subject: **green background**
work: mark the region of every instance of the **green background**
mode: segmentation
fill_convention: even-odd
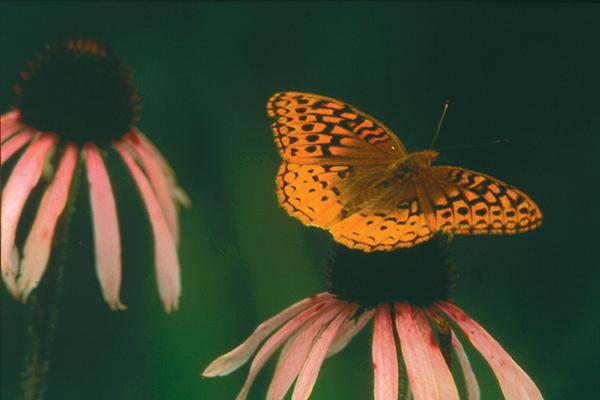
[[[220,379],[200,379],[199,372],[214,358],[239,344],[260,322],[293,302],[322,290],[324,261],[332,243],[327,233],[303,226],[278,208],[274,192],[274,179],[279,161],[265,112],[265,102],[274,91],[291,90],[314,92],[348,101],[382,120],[395,131],[410,151],[428,147],[445,98],[450,100],[450,113],[436,148],[443,152],[439,161],[486,172],[526,190],[540,205],[545,215],[544,225],[536,232],[515,237],[457,237],[451,248],[461,276],[455,302],[493,334],[537,383],[547,399],[592,399],[600,397],[600,314],[598,236],[600,113],[600,7],[590,4],[494,4],[312,3],[304,4],[104,3],[1,3],[0,8],[0,110],[8,110],[13,100],[12,87],[26,61],[50,41],[81,36],[100,39],[114,47],[135,74],[143,105],[139,126],[167,156],[192,200],[193,208],[182,213],[181,259],[183,286],[180,311],[168,316],[162,312],[155,285],[150,229],[137,193],[122,165],[113,163],[122,229],[124,266],[123,301],[130,306],[127,312],[110,312],[102,300],[94,270],[87,196],[82,195],[73,221],[48,391],[49,399],[232,399],[242,385],[248,366]],[[371,399],[370,327],[339,355],[325,362],[312,399]],[[17,398],[26,334],[26,306],[16,303],[2,290],[1,399]],[[502,398],[490,369],[471,346],[467,346],[483,390],[483,399]],[[274,367],[272,362],[256,383],[250,397],[263,398]],[[463,146],[508,138],[508,144],[469,148]]]

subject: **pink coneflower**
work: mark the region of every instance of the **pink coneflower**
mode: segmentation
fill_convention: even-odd
[[[250,371],[237,399],[245,399],[255,378],[274,352],[283,347],[266,398],[270,400],[283,399],[295,381],[292,399],[307,399],[311,394],[324,359],[340,352],[373,318],[372,356],[374,379],[374,399],[379,400],[393,400],[412,397],[416,400],[446,400],[459,399],[459,393],[449,366],[453,353],[459,361],[465,383],[466,399],[479,399],[480,393],[476,378],[454,327],[458,329],[486,359],[497,378],[505,398],[513,400],[542,399],[542,395],[532,380],[483,328],[448,300],[453,280],[452,271],[438,243],[432,242],[410,249],[388,253],[365,254],[356,250],[340,249],[337,258],[330,266],[328,291],[300,301],[261,324],[246,341],[233,350],[212,362],[202,374],[207,377],[227,375],[245,363],[260,346],[250,366]]]
[[[43,276],[51,254],[56,227],[61,216],[68,213],[69,201],[75,194],[78,165],[84,165],[88,184],[95,244],[96,270],[104,298],[112,309],[125,309],[120,299],[121,273],[121,242],[118,216],[108,171],[102,155],[112,147],[119,154],[133,177],[147,210],[153,232],[157,279],[160,296],[167,313],[177,308],[180,294],[180,276],[177,252],[179,226],[176,202],[187,202],[185,195],[177,186],[174,173],[156,147],[134,125],[139,100],[130,73],[112,50],[94,40],[78,39],[49,46],[29,64],[16,88],[17,98],[15,109],[1,116],[1,164],[3,169],[12,166],[8,181],[2,182],[1,217],[1,260],[2,278],[11,294],[24,302]],[[23,224],[23,210],[35,187],[46,182],[46,188],[22,248],[16,242],[16,230]]]

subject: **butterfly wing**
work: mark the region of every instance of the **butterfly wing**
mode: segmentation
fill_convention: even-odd
[[[350,166],[307,165],[283,162],[281,165],[276,179],[279,204],[291,215],[307,225],[317,226],[325,229],[340,220],[344,206],[340,198],[342,191],[348,186],[351,170]]]
[[[408,179],[397,179],[384,187],[380,184],[376,185],[368,195],[370,199],[362,202],[363,208],[350,213],[343,213],[348,207],[348,202],[342,201],[342,219],[330,226],[329,230],[337,241],[350,247],[360,249],[367,252],[385,250],[389,251],[400,248],[413,246],[429,239],[435,234],[441,232],[470,235],[477,234],[513,234],[533,230],[541,225],[543,217],[540,209],[530,197],[520,190],[492,177],[462,168],[441,166],[442,167],[429,167],[427,171]]]
[[[372,184],[380,173],[378,167],[351,166],[305,165],[290,163],[282,163],[277,179],[277,194],[280,203],[290,215],[295,217],[307,225],[316,226],[329,230],[337,241],[347,246],[369,252],[376,250],[392,250],[399,247],[410,247],[429,239],[432,235],[420,206],[416,192],[411,182],[402,182],[395,188],[402,193],[402,198],[394,202],[396,207],[389,206],[389,202],[374,201],[370,199],[380,199],[383,191]]]
[[[273,95],[267,103],[268,116],[276,120],[272,125],[275,142],[284,161],[302,164],[356,165],[365,164],[386,164],[408,153],[398,138],[379,121],[354,107],[340,101],[319,95],[295,92],[281,92]]]
[[[535,229],[541,225],[543,218],[542,212],[535,202],[526,194],[522,191],[490,176],[458,167],[442,166],[434,166],[428,171],[431,179],[424,180],[424,186],[431,204],[431,209],[435,216],[435,227],[437,231],[451,232],[457,234],[511,234],[525,232]]]
[[[349,247],[358,249],[368,252],[385,250],[390,251],[400,248],[411,247],[430,239],[433,234],[427,223],[425,216],[416,193],[405,192],[403,197],[399,200],[397,206],[384,209],[366,208],[354,213],[332,226],[330,230],[335,240]]]

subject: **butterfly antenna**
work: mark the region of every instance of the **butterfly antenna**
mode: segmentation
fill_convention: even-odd
[[[511,142],[508,138],[504,138],[502,139],[498,139],[491,141],[482,143],[466,145],[448,146],[444,148],[445,150],[462,149],[477,148],[491,145],[502,144],[507,144]]]
[[[446,116],[449,105],[449,99],[444,102],[443,110],[439,121],[437,127],[436,131],[431,144],[430,147],[432,149],[438,137],[442,127]]]

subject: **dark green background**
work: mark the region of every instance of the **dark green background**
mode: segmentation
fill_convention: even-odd
[[[440,161],[483,171],[521,187],[539,203],[545,215],[544,225],[536,232],[517,236],[457,238],[451,247],[461,275],[455,302],[487,328],[529,373],[548,399],[592,399],[600,396],[600,313],[598,240],[600,97],[600,7],[590,4],[498,4],[312,3],[304,4],[171,3],[95,4],[54,3],[0,4],[0,110],[9,110],[18,69],[48,42],[77,35],[101,39],[114,47],[134,72],[144,104],[139,125],[167,156],[193,201],[193,209],[183,212],[181,256],[183,291],[179,313],[163,315],[155,286],[149,226],[137,194],[121,164],[114,164],[122,227],[124,266],[123,299],[130,309],[121,313],[110,312],[101,298],[94,270],[87,196],[82,197],[73,223],[48,393],[50,399],[232,399],[242,385],[248,367],[221,379],[201,379],[198,374],[213,358],[237,345],[260,322],[293,302],[323,289],[323,266],[332,241],[326,233],[304,227],[277,207],[273,181],[279,162],[265,113],[265,101],[276,90],[310,91],[345,100],[381,119],[397,133],[410,151],[428,147],[445,98],[452,101],[447,123],[436,146],[442,153]],[[370,332],[368,328],[343,353],[325,362],[312,399],[371,399]],[[26,334],[26,307],[15,302],[2,290],[2,399],[16,399]],[[468,346],[486,400],[501,398],[493,376],[481,357]],[[263,398],[272,373],[273,362],[258,380],[251,398]],[[452,146],[476,144],[506,138],[510,144],[448,150]]]

